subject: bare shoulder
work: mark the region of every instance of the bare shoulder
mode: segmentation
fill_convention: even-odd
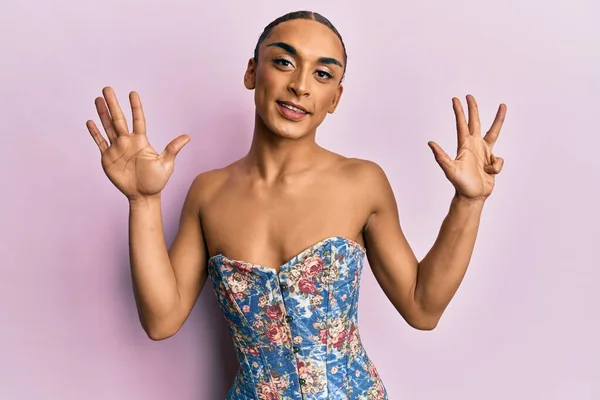
[[[390,185],[388,179],[384,171],[380,165],[373,161],[359,158],[345,158],[342,163],[342,174],[353,181],[358,186],[360,190],[379,190],[387,188]]]
[[[385,172],[379,164],[373,161],[357,158],[348,158],[342,162],[341,173],[347,181],[351,183],[355,195],[355,199],[359,200],[370,216],[381,213],[388,209],[396,209],[396,200],[391,185]]]
[[[238,162],[222,167],[209,170],[199,173],[193,180],[189,189],[188,196],[192,199],[198,211],[200,212],[203,206],[210,202],[227,181],[233,167]]]

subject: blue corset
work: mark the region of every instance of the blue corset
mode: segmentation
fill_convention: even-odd
[[[380,376],[361,343],[358,327],[358,304],[360,280],[366,250],[353,240],[337,236],[324,239],[303,251],[280,267],[279,274],[272,268],[228,258],[221,253],[209,258],[208,271],[212,285],[232,336],[240,367],[225,400],[318,400],[334,399],[363,400],[387,400],[388,396]]]

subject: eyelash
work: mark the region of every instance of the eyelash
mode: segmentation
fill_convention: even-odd
[[[289,66],[287,65],[283,65],[283,63],[293,64],[289,61],[289,60],[281,58],[276,58],[272,60],[275,63],[282,66]],[[325,74],[325,76],[320,76],[320,78],[330,79],[333,78],[333,75],[325,71],[321,70],[317,70],[316,72],[318,73]]]

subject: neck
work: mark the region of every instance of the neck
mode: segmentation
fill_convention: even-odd
[[[316,131],[297,138],[288,138],[275,134],[265,125],[260,116],[256,112],[255,117],[255,124],[252,142],[249,151],[244,159],[244,163],[251,173],[256,175],[260,179],[271,182],[307,170],[314,162],[314,158],[325,150],[315,142]]]

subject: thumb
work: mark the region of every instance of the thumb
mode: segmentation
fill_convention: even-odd
[[[165,148],[161,155],[167,162],[172,162],[180,151],[191,139],[189,135],[185,134],[172,140]]]
[[[449,172],[453,165],[453,161],[451,157],[436,143],[432,141],[429,141],[428,144],[432,151],[434,155],[436,161],[445,172]]]

